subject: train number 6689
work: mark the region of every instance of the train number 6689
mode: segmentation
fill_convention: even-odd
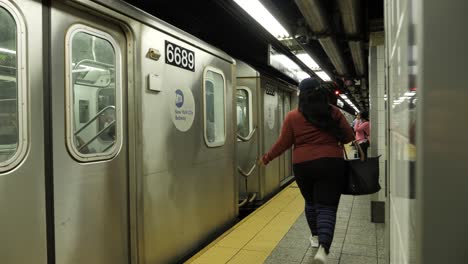
[[[166,63],[175,66],[188,70],[195,71],[195,55],[193,51],[188,50],[168,41],[165,41],[165,46],[166,54],[165,59],[166,57]]]

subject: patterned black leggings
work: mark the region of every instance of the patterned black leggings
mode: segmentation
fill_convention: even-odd
[[[344,187],[345,179],[344,174],[345,164],[343,158],[323,158],[296,164],[293,166],[296,181],[305,200],[305,213],[309,227],[313,235],[318,235],[319,243],[328,253],[332,243],[335,228],[337,208],[340,200],[341,192]]]

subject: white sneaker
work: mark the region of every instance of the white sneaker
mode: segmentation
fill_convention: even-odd
[[[310,236],[309,241],[310,239],[311,247],[316,248],[318,248],[319,247],[318,238],[317,236]]]
[[[327,263],[327,259],[328,255],[325,251],[325,249],[321,246],[320,246],[316,254],[312,263],[313,264],[325,264]]]

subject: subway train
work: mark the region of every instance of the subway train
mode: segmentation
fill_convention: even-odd
[[[263,201],[276,192],[278,188],[291,181],[293,177],[292,168],[292,154],[290,150],[271,162],[268,166],[256,168],[255,163],[276,141],[281,131],[281,125],[287,113],[293,108],[297,106],[297,87],[261,72],[241,61],[237,61],[237,90],[236,95],[238,134],[237,154],[238,170],[240,174],[239,191],[241,199],[240,205],[256,200]],[[253,110],[243,110],[249,108]]]
[[[178,263],[236,221],[240,206],[268,199],[292,178],[291,153],[287,153],[265,168],[255,166],[257,158],[271,146],[279,135],[284,114],[297,104],[296,87],[260,72],[196,38],[152,16],[121,1],[105,0],[36,1],[32,0],[0,0],[0,263],[56,263],[65,264],[98,263]]]

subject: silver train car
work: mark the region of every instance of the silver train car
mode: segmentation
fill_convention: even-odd
[[[263,74],[248,64],[238,61],[237,66],[237,89],[236,98],[237,104],[238,146],[237,152],[239,180],[239,191],[242,205],[247,202],[262,201],[272,196],[285,184],[291,181],[293,177],[292,168],[292,154],[290,150],[271,162],[268,166],[256,168],[255,163],[263,154],[267,152],[276,141],[280,134],[283,121],[287,113],[297,106],[298,97],[296,93],[297,87],[273,77]]]
[[[57,263],[64,264],[99,263],[175,263],[186,257],[215,235],[234,223],[238,214],[240,192],[257,193],[255,199],[263,199],[277,191],[285,175],[291,175],[290,154],[266,169],[255,169],[256,176],[249,177],[249,190],[241,190],[243,176],[239,176],[237,168],[251,166],[257,156],[268,148],[278,136],[282,116],[294,101],[293,90],[266,77],[255,77],[251,87],[241,75],[236,78],[236,62],[232,57],[200,40],[121,1],[111,0],[60,0],[47,1],[25,0],[0,0],[0,263]],[[243,87],[250,89],[255,107],[247,135],[236,118],[243,115],[238,108]],[[274,107],[284,107],[271,121],[269,114]],[[241,158],[240,152],[257,149]],[[237,141],[236,133],[242,137],[245,141]],[[257,132],[251,135],[255,123]]]

